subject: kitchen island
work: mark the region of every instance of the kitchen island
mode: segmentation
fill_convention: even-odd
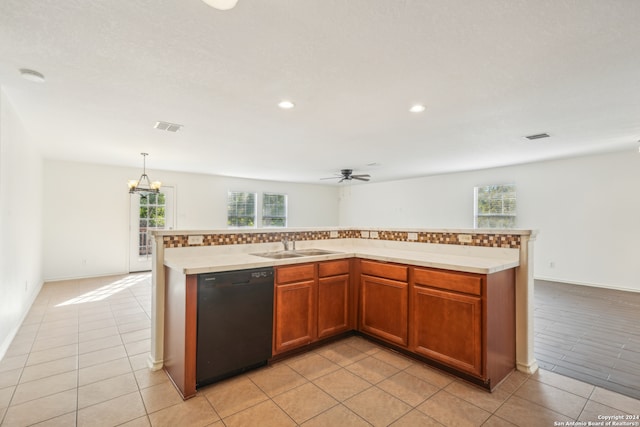
[[[260,230],[261,241],[237,243],[234,238],[252,234],[226,231],[208,235],[231,244],[187,245],[188,238],[176,240],[176,236],[200,236],[212,232],[161,232],[156,235],[156,257],[154,265],[154,309],[155,341],[151,356],[154,368],[165,367],[185,398],[195,394],[195,281],[198,274],[273,266],[276,272],[297,266],[297,271],[305,271],[298,281],[276,282],[276,315],[274,319],[274,356],[281,356],[332,336],[325,331],[349,332],[356,331],[396,349],[418,357],[491,389],[514,368],[529,372],[536,371],[535,359],[526,356],[532,349],[528,342],[528,303],[522,305],[518,300],[529,294],[531,231],[479,234],[477,230],[428,231],[429,235],[467,238],[482,239],[485,245],[446,244],[407,240],[405,236],[422,238],[426,232],[392,231],[402,240],[387,240],[387,230],[368,231],[345,229],[334,231],[304,229],[268,232]],[[308,297],[309,326],[300,337],[292,337],[285,323],[277,318],[282,306],[292,307],[281,290],[305,292]],[[334,326],[328,326],[323,333],[316,325],[328,323],[320,318],[322,299],[318,286],[326,280],[333,280],[336,295],[343,294],[344,318]],[[331,251],[325,254],[279,259],[264,258],[254,254],[280,251],[284,248],[278,240],[284,235],[288,240],[297,240],[298,249],[313,248]],[[380,298],[398,303],[394,318],[380,318],[377,308]],[[342,282],[323,276],[322,268],[345,262],[349,265],[340,275]],[[418,327],[450,315],[453,310],[465,318],[463,322],[448,317],[444,329]],[[443,340],[453,333],[462,334],[457,345],[443,344]],[[176,340],[175,330],[186,332]],[[395,266],[404,271],[395,276]],[[387,278],[386,271],[394,273]],[[514,327],[499,328],[506,324]]]

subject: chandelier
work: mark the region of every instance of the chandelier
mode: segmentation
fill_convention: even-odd
[[[160,188],[162,184],[160,181],[155,181],[151,182],[146,172],[146,157],[149,153],[140,153],[143,157],[143,172],[138,180],[128,180],[129,192],[130,194],[139,193],[143,195],[150,193],[159,193]]]

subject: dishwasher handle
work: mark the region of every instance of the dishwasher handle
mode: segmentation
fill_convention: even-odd
[[[230,272],[214,273],[200,276],[200,286],[211,288],[223,288],[235,286],[241,286],[267,284],[273,284],[273,269],[261,269],[259,270],[249,270]]]
[[[203,284],[203,287],[210,288],[224,288],[238,286],[245,286],[252,285],[256,284],[256,283],[249,281],[246,281],[242,282],[225,282],[211,283],[207,283]]]

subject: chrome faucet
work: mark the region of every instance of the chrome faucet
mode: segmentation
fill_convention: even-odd
[[[282,239],[282,243],[284,247],[284,250],[287,251],[289,250],[289,245],[290,241],[286,237]],[[295,252],[295,240],[293,240],[291,241],[292,245],[292,248]]]

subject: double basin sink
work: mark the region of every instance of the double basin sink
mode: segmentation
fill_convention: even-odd
[[[293,250],[258,253],[253,253],[252,255],[258,256],[266,258],[277,259],[297,258],[299,257],[312,256],[325,255],[339,253],[339,252],[325,250],[319,249],[303,249],[297,250]]]

